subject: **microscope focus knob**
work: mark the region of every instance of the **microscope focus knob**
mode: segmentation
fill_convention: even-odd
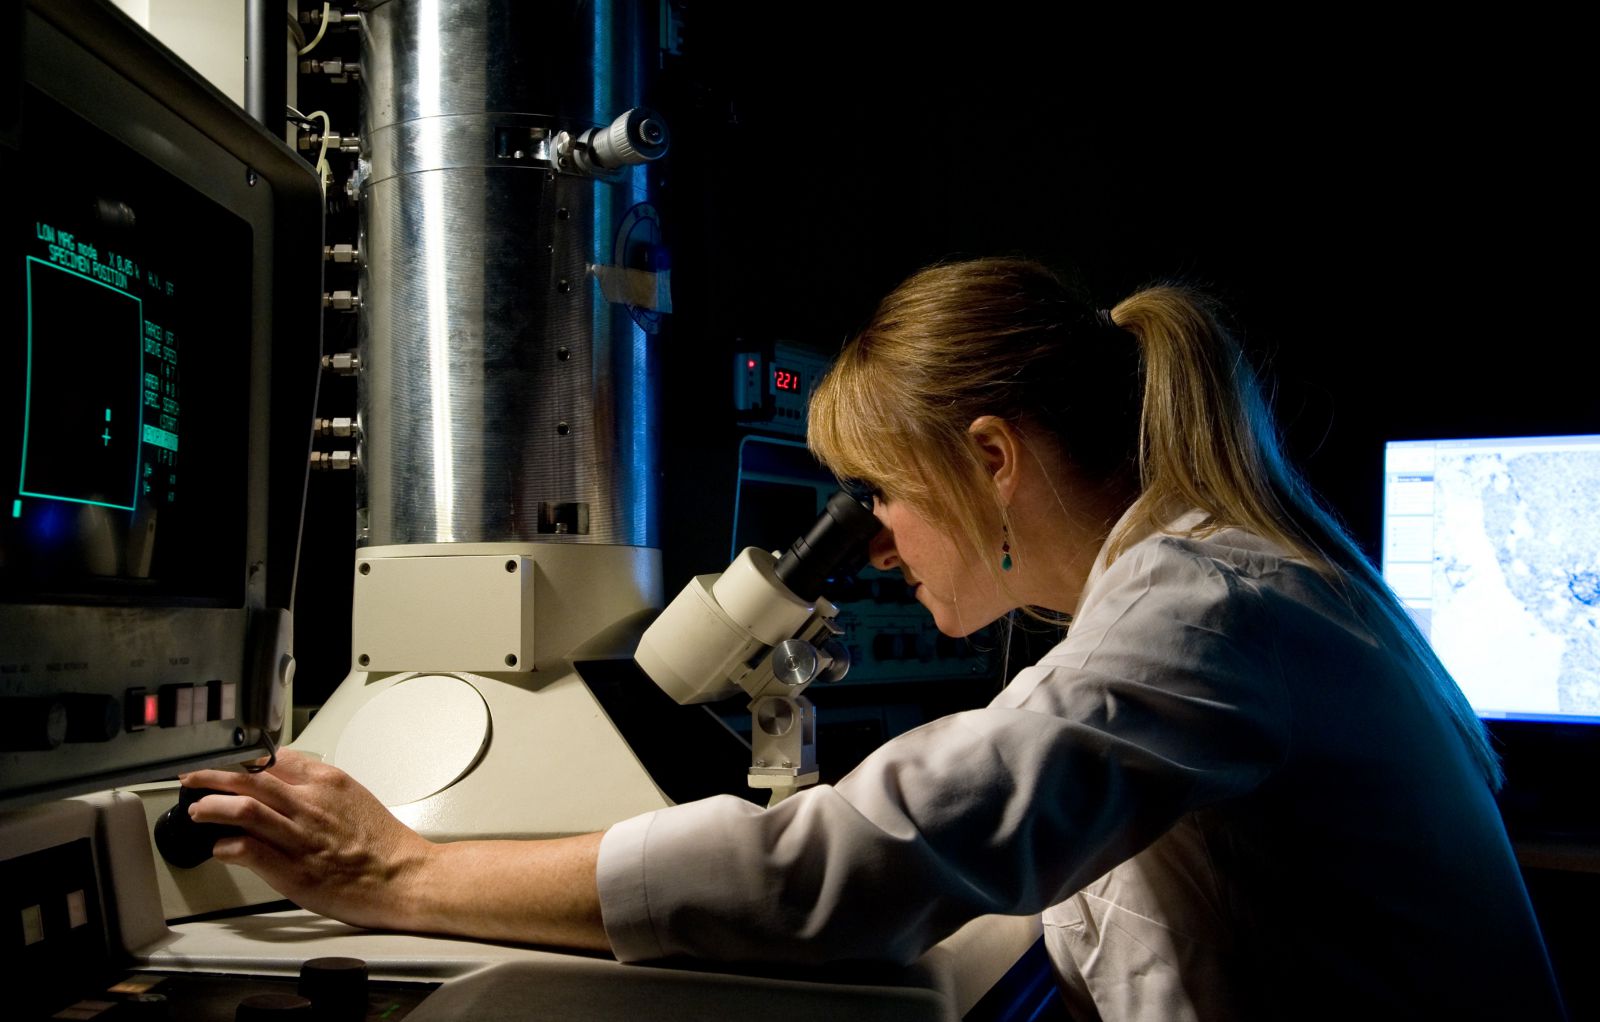
[[[817,680],[823,683],[832,683],[843,679],[848,673],[853,663],[849,648],[837,639],[832,639],[823,644],[822,654],[829,661]]]
[[[816,649],[807,642],[797,639],[789,639],[778,644],[774,649],[771,660],[773,675],[782,683],[791,688],[798,688],[808,684],[817,677],[822,665]]]

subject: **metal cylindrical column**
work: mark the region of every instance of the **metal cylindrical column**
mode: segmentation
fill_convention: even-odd
[[[360,328],[363,507],[363,542],[377,544],[538,541],[656,546],[656,409],[651,316],[605,300],[588,268],[619,263],[619,251],[653,223],[646,168],[629,167],[605,180],[557,171],[554,136],[601,125],[640,101],[643,47],[653,40],[632,4],[507,0],[387,0],[363,14],[364,177],[360,184],[363,266]]]

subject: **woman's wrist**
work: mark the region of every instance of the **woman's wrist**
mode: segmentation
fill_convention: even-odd
[[[448,876],[449,843],[436,843],[414,834],[414,839],[399,850],[392,861],[388,881],[376,896],[389,903],[379,907],[386,917],[392,917],[390,929],[442,933],[451,931],[449,924],[452,919],[459,919],[462,906],[452,906]]]

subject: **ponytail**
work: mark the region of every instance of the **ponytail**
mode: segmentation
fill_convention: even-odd
[[[1145,369],[1137,457],[1142,493],[1108,544],[1111,560],[1123,553],[1133,538],[1158,530],[1180,513],[1197,507],[1208,515],[1195,532],[1204,535],[1225,528],[1241,528],[1291,551],[1330,580],[1379,636],[1390,635],[1419,667],[1422,695],[1443,710],[1455,726],[1488,783],[1498,790],[1504,775],[1481,722],[1398,598],[1287,460],[1252,370],[1206,298],[1181,286],[1155,286],[1133,294],[1110,310],[1113,323],[1137,336]]]

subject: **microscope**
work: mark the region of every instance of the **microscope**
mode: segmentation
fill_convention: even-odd
[[[680,704],[706,703],[746,692],[753,718],[749,786],[771,790],[770,806],[817,779],[814,706],[802,693],[811,683],[839,681],[849,671],[850,659],[835,620],[838,611],[820,592],[830,576],[856,572],[865,562],[868,542],[882,527],[870,510],[843,491],[832,495],[815,524],[780,556],[753,547],[744,549],[723,573],[695,576],[643,635],[635,660],[659,687]]]

